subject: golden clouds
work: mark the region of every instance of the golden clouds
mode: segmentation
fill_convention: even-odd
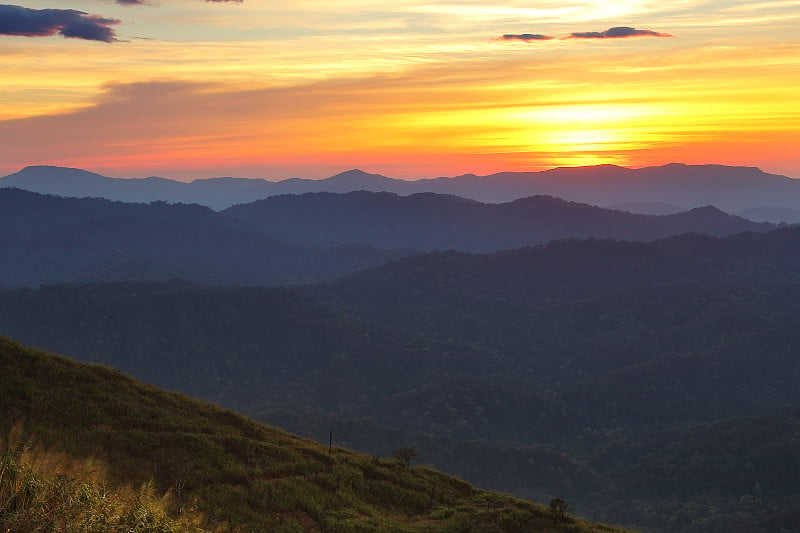
[[[736,26],[724,22],[781,13],[798,7],[789,1],[763,2],[752,8],[705,2],[703,18],[687,3],[618,2],[560,1],[540,3],[536,17],[524,1],[488,7],[474,2],[453,3],[356,1],[295,3],[298,8],[251,2],[228,9],[191,0],[176,0],[155,8],[120,9],[119,33],[130,41],[107,46],[96,43],[43,40],[32,42],[3,41],[4,63],[0,68],[0,135],[11,140],[0,152],[6,171],[31,163],[57,163],[145,175],[180,169],[205,169],[206,174],[230,174],[237,168],[271,170],[310,161],[313,168],[361,166],[364,162],[402,165],[407,176],[438,169],[437,174],[605,162],[639,165],[669,162],[740,162],[800,175],[800,164],[778,154],[792,151],[800,110],[800,43],[783,38],[783,26]],[[638,38],[634,39],[496,40],[496,35],[567,35],[606,28],[652,28],[678,36],[672,39]],[[139,27],[125,22],[124,15],[137,12]],[[737,146],[735,153],[724,154],[725,143]],[[693,146],[705,145],[706,159]]]

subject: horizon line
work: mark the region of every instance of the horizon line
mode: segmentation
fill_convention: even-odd
[[[184,179],[179,179],[153,175],[141,177],[119,176],[113,176],[79,167],[45,164],[35,164],[27,165],[15,171],[0,177],[1,180],[18,174],[28,169],[43,168],[74,170],[94,174],[103,178],[118,180],[139,180],[158,179],[187,184],[197,181],[205,181],[221,179],[234,179],[264,181],[271,183],[279,183],[292,180],[323,181],[350,173],[360,173],[366,175],[382,177],[398,181],[416,182],[443,179],[456,179],[468,176],[473,176],[485,178],[502,174],[537,174],[565,169],[585,169],[611,167],[628,170],[639,170],[672,166],[693,167],[718,167],[755,169],[762,173],[794,179],[800,179],[789,175],[770,172],[765,171],[757,165],[733,165],[717,163],[685,163],[673,161],[667,163],[639,166],[627,166],[610,163],[591,165],[556,166],[539,170],[503,170],[487,174],[478,174],[470,172],[459,174],[412,178],[397,178],[378,172],[365,171],[357,166],[320,178],[295,176],[285,178],[275,179],[260,177],[225,175]]]

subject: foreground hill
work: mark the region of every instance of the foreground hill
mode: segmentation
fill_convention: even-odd
[[[275,196],[249,204],[237,205],[222,212],[248,226],[284,240],[319,246],[333,246],[357,242],[385,248],[446,249],[479,252],[489,252],[545,243],[556,239],[589,237],[624,240],[648,241],[673,235],[693,232],[721,236],[747,231],[766,231],[775,227],[770,224],[758,223],[729,215],[709,206],[666,216],[642,215],[606,209],[545,196],[528,197],[502,204],[487,204],[452,196],[428,193],[406,196],[362,191],[344,194],[323,193]]]
[[[394,460],[367,457],[338,448],[331,450],[216,407],[138,383],[109,368],[81,364],[26,348],[0,338],[0,379],[4,391],[0,398],[0,433],[4,442],[16,446],[27,441],[76,458],[96,457],[107,469],[111,486],[125,483],[136,486],[152,480],[158,493],[170,491],[175,499],[167,510],[171,515],[192,514],[204,517],[204,525],[220,531],[445,531],[470,529],[484,531],[555,531],[563,527],[544,507],[498,494],[482,492],[461,481],[424,467],[409,467]],[[11,524],[21,499],[1,489],[0,523]],[[611,531],[567,517],[574,531]],[[165,531],[152,525],[136,531]]]
[[[263,233],[252,231],[238,222],[200,205],[155,203],[145,204],[129,204],[94,198],[77,199],[43,195],[15,189],[0,189],[0,247],[3,251],[3,260],[0,264],[0,282],[10,285],[25,285],[69,281],[99,281],[135,279],[158,280],[182,278],[205,283],[225,284],[276,284],[327,279],[358,269],[382,263],[401,254],[361,245],[332,248],[321,248],[284,242]]]
[[[0,179],[0,187],[15,187],[36,192],[80,197],[91,196],[131,202],[163,201],[197,203],[217,209],[223,209],[239,203],[247,203],[273,195],[318,192],[342,193],[362,190],[407,195],[418,193],[436,193],[453,195],[485,202],[505,202],[536,195],[547,195],[600,206],[621,203],[668,203],[689,208],[712,204],[729,213],[754,208],[800,208],[800,182],[784,176],[765,173],[756,168],[715,165],[668,164],[663,166],[632,169],[611,165],[558,168],[540,172],[503,172],[486,176],[466,175],[449,178],[422,179],[413,181],[394,179],[357,170],[350,170],[322,180],[291,179],[275,182],[258,179],[228,178],[201,179],[186,183],[152,177],[144,179],[114,179],[78,169],[41,166],[32,166]]]

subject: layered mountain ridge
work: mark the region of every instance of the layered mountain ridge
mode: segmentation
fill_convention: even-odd
[[[179,279],[211,284],[276,285],[328,280],[403,257],[421,250],[449,249],[483,252],[537,245],[556,239],[583,237],[650,240],[687,232],[705,233],[722,236],[743,231],[765,232],[776,226],[733,217],[710,207],[667,216],[648,216],[608,210],[549,197],[526,198],[505,204],[490,204],[427,192],[406,197],[388,193],[314,193],[278,196],[217,212],[198,204],[125,203],[96,198],[66,198],[9,188],[0,190],[0,244],[6,254],[0,268],[0,281],[7,285],[37,285],[41,283]]]
[[[426,192],[449,194],[491,203],[506,202],[527,196],[548,195],[599,206],[627,203],[665,203],[691,208],[710,204],[733,214],[753,209],[771,209],[770,218],[758,219],[776,222],[800,222],[792,210],[800,209],[800,182],[785,176],[766,173],[754,167],[735,167],[719,165],[688,165],[673,163],[661,166],[632,169],[611,165],[584,167],[566,167],[536,172],[503,172],[486,176],[467,175],[415,180],[400,180],[355,169],[320,180],[295,178],[274,182],[261,179],[229,178],[198,179],[188,183],[152,177],[141,179],[110,178],[78,169],[42,166],[32,166],[0,179],[0,187],[16,187],[36,192],[69,196],[86,196],[133,202],[163,201],[197,203],[220,209],[280,194],[300,194],[310,192],[350,192],[360,190],[393,192],[402,195]]]

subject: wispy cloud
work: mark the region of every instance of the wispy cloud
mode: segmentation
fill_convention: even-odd
[[[36,37],[60,34],[65,37],[106,42],[113,42],[117,40],[112,26],[120,23],[119,19],[107,18],[71,9],[32,9],[14,5],[0,5],[0,35]]]
[[[576,32],[571,34],[566,38],[583,39],[595,39],[618,38],[623,38],[643,36],[666,37],[672,37],[672,35],[651,30],[645,30],[621,26],[623,27],[614,27],[602,32]]]
[[[505,34],[500,38],[503,40],[519,40],[527,42],[534,41],[552,40],[554,37],[538,34],[525,33],[523,34]]]

